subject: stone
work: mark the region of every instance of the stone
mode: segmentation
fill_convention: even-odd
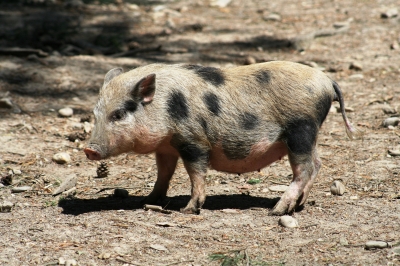
[[[394,50],[398,50],[400,47],[399,42],[395,41],[392,43],[391,42],[390,49]]]
[[[11,212],[11,208],[12,209],[14,205],[12,202],[6,201],[2,201],[4,202],[0,202],[0,213],[3,212]]]
[[[58,112],[58,114],[62,117],[71,117],[73,114],[73,109],[69,107],[67,107],[60,109]]]
[[[279,225],[280,225],[287,228],[294,228],[298,227],[298,223],[296,219],[291,216],[287,215],[280,217],[279,222],[278,220]]]
[[[275,13],[271,13],[269,14],[265,14],[263,15],[263,19],[266,21],[281,21],[281,19],[282,19],[280,15]]]
[[[102,253],[97,257],[100,259],[101,259],[105,260],[110,258],[111,257],[111,253],[105,252],[103,253]]]
[[[345,186],[341,182],[336,180],[336,181],[333,182],[330,188],[331,194],[334,195],[338,195],[340,196],[344,194],[345,192]]]
[[[385,105],[382,107],[382,111],[386,114],[395,114],[397,113],[395,109],[389,105]]]
[[[23,172],[19,169],[12,169],[13,174],[16,175],[21,175],[22,173]]]
[[[69,154],[65,152],[62,152],[55,154],[52,159],[55,162],[59,164],[66,164],[71,162],[71,159]]]
[[[349,67],[349,69],[352,69],[357,71],[361,71],[363,68],[362,64],[359,62],[352,62]]]
[[[12,109],[14,105],[13,104],[10,98],[1,98],[0,101],[0,108]]]
[[[15,187],[11,189],[11,192],[14,193],[19,193],[28,191],[32,189],[30,186],[22,186],[20,187]]]
[[[245,65],[249,65],[257,63],[255,58],[251,56],[246,56],[244,63]]]
[[[160,251],[164,251],[168,252],[168,249],[165,247],[159,244],[153,244],[149,246],[151,247],[150,248]]]
[[[354,74],[350,76],[349,79],[354,80],[360,80],[364,79],[364,75],[362,74]]]
[[[396,8],[391,8],[387,10],[386,11],[381,13],[381,18],[382,18],[386,19],[396,17],[398,14],[398,9]]]
[[[58,188],[52,195],[54,196],[59,194],[65,191],[69,190],[74,187],[75,187],[77,182],[77,178],[75,174],[71,174],[73,175],[68,176],[61,184]]]
[[[383,125],[384,127],[393,126],[397,126],[399,124],[400,120],[400,118],[398,117],[390,117],[388,118],[383,121]]]
[[[368,249],[375,249],[379,248],[380,249],[389,247],[388,243],[383,241],[369,241],[365,244],[365,248]]]
[[[58,260],[58,264],[61,265],[65,265],[66,261],[63,257],[60,257]]]
[[[77,265],[77,261],[74,259],[69,259],[65,261],[65,266],[76,266]]]
[[[232,0],[211,0],[210,2],[210,6],[213,7],[218,7],[223,8],[228,6]]]
[[[273,192],[285,192],[288,188],[288,186],[286,185],[272,185],[274,186],[270,186],[268,189]]]

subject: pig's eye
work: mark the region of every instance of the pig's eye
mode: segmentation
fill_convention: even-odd
[[[113,123],[114,122],[119,121],[123,119],[126,115],[126,110],[122,109],[117,109],[119,110],[116,110],[111,114],[110,119]]]

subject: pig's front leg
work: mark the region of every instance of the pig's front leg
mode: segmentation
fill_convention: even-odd
[[[206,196],[205,191],[205,180],[209,159],[209,148],[205,145],[203,143],[195,142],[193,136],[184,136],[180,134],[175,134],[172,138],[171,145],[177,150],[181,157],[183,161],[185,168],[189,175],[191,182],[191,199],[185,208],[180,209],[182,213],[195,214],[199,214],[201,208],[205,201]]]
[[[185,208],[181,208],[180,212],[188,214],[199,214],[201,208],[205,201],[206,196],[205,189],[205,180],[207,169],[206,167],[204,170],[197,170],[191,169],[194,167],[190,165],[186,166],[187,165],[185,162],[185,166],[188,172],[191,182],[191,198],[189,202]]]
[[[169,185],[171,178],[175,171],[177,163],[178,157],[173,155],[167,154],[156,153],[156,161],[158,173],[157,174],[157,179],[153,190],[145,200],[144,202],[147,204],[156,204],[158,201],[166,196]]]

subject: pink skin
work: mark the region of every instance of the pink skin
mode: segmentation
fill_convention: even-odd
[[[212,148],[209,159],[209,166],[214,169],[220,171],[234,173],[242,173],[256,171],[267,166],[280,159],[288,153],[286,145],[282,142],[270,143],[265,139],[253,145],[248,156],[242,160],[228,160],[219,144]],[[293,211],[296,206],[300,206],[304,204],[322,163],[321,162],[315,150],[311,159],[303,158],[304,163],[294,163],[298,158],[295,156],[289,156],[289,158],[293,172],[293,179],[288,189],[270,213],[274,215],[281,215]],[[135,143],[134,151],[140,153],[156,152],[156,160],[158,171],[156,184],[153,190],[146,199],[145,203],[155,204],[160,199],[166,196],[170,181],[174,173],[179,155],[175,148],[170,145],[170,137],[165,138],[161,141],[158,137],[147,135],[146,140]],[[184,213],[198,213],[206,198],[205,187],[205,180],[206,172],[201,172],[191,169],[190,165],[185,165],[191,181],[192,188],[191,199],[185,208],[180,211]],[[99,152],[91,148],[85,148],[84,151],[88,158],[92,160],[97,160],[104,159]],[[123,138],[114,138],[113,144],[118,146],[118,139],[124,141]],[[145,145],[150,142],[153,145]]]

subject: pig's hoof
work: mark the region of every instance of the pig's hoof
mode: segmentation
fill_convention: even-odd
[[[195,214],[199,215],[200,213],[200,208],[186,207],[185,208],[181,208],[180,211],[181,213],[188,214]]]
[[[286,214],[290,214],[294,211],[295,207],[284,203],[280,201],[275,205],[275,206],[269,213],[269,215],[274,216],[281,216]]]

